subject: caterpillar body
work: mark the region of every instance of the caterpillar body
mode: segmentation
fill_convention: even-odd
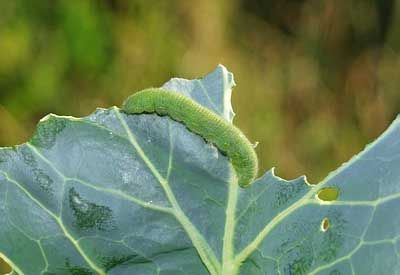
[[[124,102],[122,110],[128,114],[155,113],[162,116],[168,116],[173,119],[184,124],[188,129],[204,138],[208,142],[212,143],[223,153],[228,156],[235,171],[240,186],[245,187],[251,184],[257,175],[258,169],[258,160],[255,152],[253,146],[240,130],[210,110],[197,103],[189,98],[174,92],[158,88],[151,88],[143,90],[132,95]]]

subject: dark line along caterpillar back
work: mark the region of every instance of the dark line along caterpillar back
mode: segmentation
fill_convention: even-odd
[[[238,178],[238,182],[241,187],[245,187],[251,184],[257,175],[258,169],[258,160],[256,154],[252,145],[242,132],[236,127],[226,121],[208,109],[202,106],[191,99],[177,93],[162,89],[156,88],[150,88],[136,93],[130,96],[124,103],[122,109],[125,112],[130,114],[151,113],[156,113],[160,115],[166,115],[179,122],[181,122],[191,131],[201,136],[207,141],[214,144],[218,149],[229,157]]]

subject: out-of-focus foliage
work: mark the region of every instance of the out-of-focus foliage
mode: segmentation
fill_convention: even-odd
[[[79,116],[88,114],[98,107],[118,105],[132,92],[152,86],[158,86],[173,76],[190,78],[210,72],[219,63],[224,63],[235,75],[238,86],[233,91],[233,102],[237,115],[234,122],[254,141],[260,141],[257,149],[263,171],[272,166],[277,166],[279,175],[290,179],[306,172],[312,182],[316,182],[380,134],[400,111],[400,5],[396,1],[356,0],[349,1],[289,0],[160,1],[146,0],[125,1],[121,0],[95,1],[14,0],[0,2],[0,146],[22,143],[30,137],[38,120],[49,112]]]
[[[11,272],[12,270],[10,266],[0,257],[0,274],[7,274]]]

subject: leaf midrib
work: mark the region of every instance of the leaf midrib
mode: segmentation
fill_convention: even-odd
[[[119,120],[127,135],[128,135],[128,139],[139,155],[156,178],[164,190],[169,201],[171,203],[175,218],[180,222],[186,232],[197,250],[201,258],[211,274],[220,274],[221,265],[213,251],[200,233],[184,213],[176,199],[169,185],[168,180],[161,176],[158,170],[146,155],[140,146],[125,120],[116,106],[112,108],[116,116]]]

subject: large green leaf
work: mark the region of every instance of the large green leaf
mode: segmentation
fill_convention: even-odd
[[[248,188],[242,189],[230,178],[234,172],[227,157],[183,125],[168,118],[152,114],[128,115],[115,108],[99,109],[93,114],[81,119],[49,115],[40,122],[33,138],[28,143],[11,148],[0,149],[0,252],[2,257],[12,265],[15,274],[194,274],[336,274],[400,274],[400,168],[400,120],[396,120],[380,138],[318,185],[309,185],[304,177],[289,181],[282,180],[269,171]],[[234,77],[222,66],[218,66],[216,70],[201,80],[172,79],[164,86],[190,97],[230,121],[234,118],[229,99]],[[339,190],[339,197],[332,201],[324,201],[317,198],[318,191],[327,187]]]

